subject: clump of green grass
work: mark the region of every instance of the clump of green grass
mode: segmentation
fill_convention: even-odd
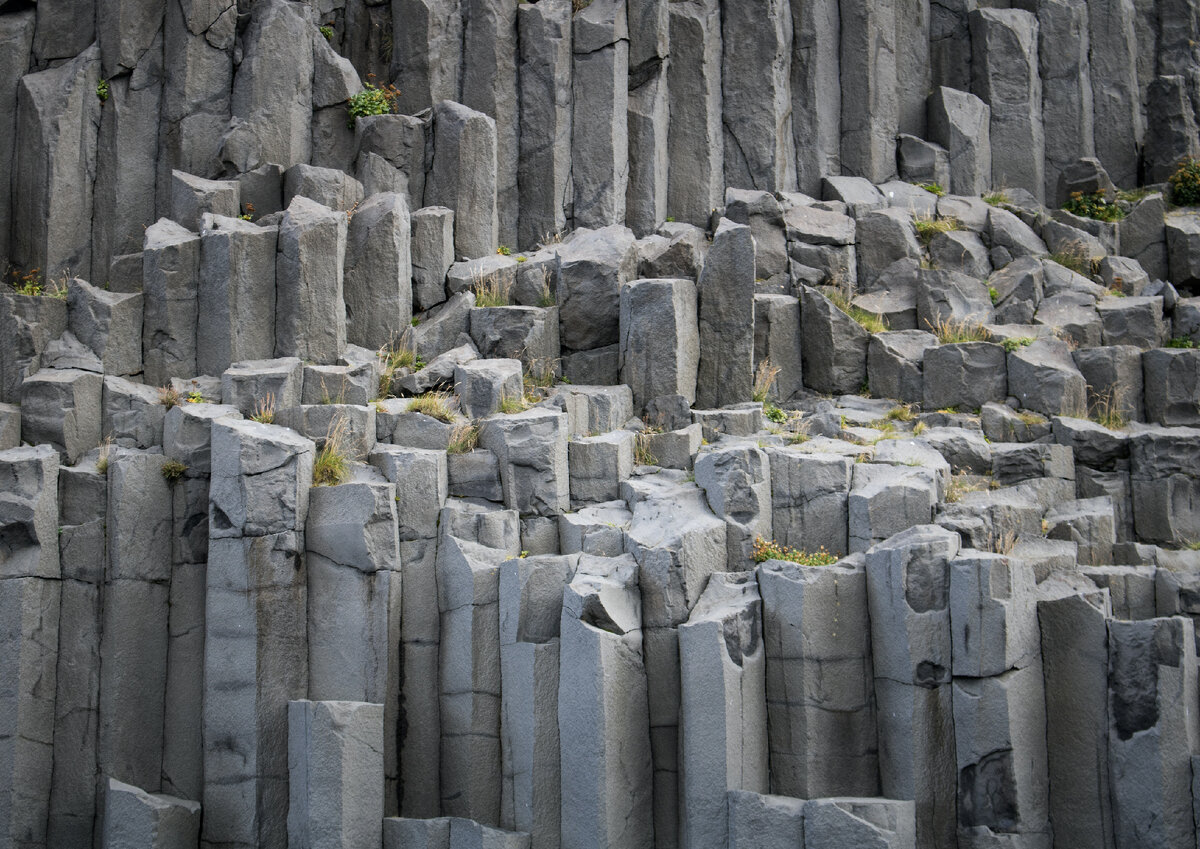
[[[982,196],[983,201],[988,204],[994,206],[998,206],[1009,203],[1011,200],[1005,189],[994,189],[990,192]]]
[[[1192,349],[1198,347],[1195,341],[1187,337],[1174,337],[1167,341],[1166,346],[1168,348],[1183,349]]]
[[[829,299],[840,310],[870,333],[879,333],[887,331],[889,327],[882,314],[873,314],[854,305],[846,295],[839,290],[832,290],[828,295]]]
[[[330,25],[326,24],[319,27],[319,31],[324,38],[328,41],[332,41],[334,34],[334,28]]]
[[[926,183],[918,184],[920,188],[935,195],[935,196],[940,197],[944,196],[946,192],[945,188],[938,182],[928,182]]]
[[[530,405],[528,399],[523,396],[506,396],[500,400],[499,408],[500,412],[509,415],[519,413],[529,409]]]
[[[1091,259],[1084,244],[1078,241],[1072,241],[1061,246],[1061,250],[1049,255],[1049,259],[1078,274],[1087,275],[1091,269]]]
[[[956,321],[950,318],[942,318],[933,323],[926,321],[931,330],[937,337],[940,344],[950,344],[970,342],[991,341],[991,335],[982,325],[966,320]]]
[[[276,401],[273,393],[268,393],[264,398],[256,400],[252,413],[250,417],[253,421],[264,424],[273,424],[275,421],[275,409]]]
[[[164,478],[168,483],[173,483],[179,480],[187,471],[187,466],[179,460],[172,459],[164,463],[161,470]]]
[[[763,415],[767,420],[777,424],[781,424],[785,422],[787,418],[786,412],[774,404],[766,403],[763,408]]]
[[[1194,551],[1200,551],[1200,540],[1190,540],[1182,542],[1182,547],[1187,550]]]
[[[937,218],[928,215],[914,216],[914,226],[918,237],[923,245],[927,246],[937,234],[949,232],[960,229],[961,225],[959,221],[953,217]]]
[[[823,546],[812,552],[793,548],[757,537],[752,548],[752,557],[755,563],[760,563],[770,560],[781,560],[812,567],[833,565],[839,558],[826,550]]]
[[[998,302],[1000,298],[1000,295],[998,291],[995,287],[988,285],[988,292],[991,303],[995,306]]]
[[[315,458],[313,469],[313,486],[333,486],[345,482],[349,477],[349,460],[344,449],[346,434],[346,420],[339,417],[331,426],[324,441]]]
[[[1140,187],[1135,189],[1125,190],[1119,190],[1117,193],[1118,200],[1135,205],[1147,197],[1151,192],[1150,188]]]
[[[388,346],[381,348],[377,355],[381,364],[378,392],[378,397],[383,398],[391,397],[391,385],[396,373],[402,369],[408,369],[412,371],[419,371],[424,368],[426,364],[422,358],[417,355],[412,341],[410,332],[406,330],[401,336],[399,340]]]
[[[757,402],[762,403],[766,401],[779,373],[781,368],[772,366],[768,358],[764,358],[759,363],[755,370],[752,389],[752,399]]]
[[[1038,413],[1027,410],[1022,410],[1016,413],[1018,418],[1026,427],[1031,427],[1046,424],[1048,419]]]
[[[464,454],[472,451],[477,447],[479,436],[479,430],[477,426],[469,424],[463,424],[455,427],[451,432],[447,450],[447,454]]]
[[[1001,343],[1006,352],[1010,353],[1032,344],[1036,341],[1033,337],[1014,337],[1006,339]]]
[[[455,422],[455,416],[449,402],[450,395],[446,392],[433,391],[413,398],[408,407],[408,411],[421,413],[448,424]]]

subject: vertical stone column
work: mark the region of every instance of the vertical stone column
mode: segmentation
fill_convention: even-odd
[[[861,558],[856,556],[829,567],[811,568],[772,560],[759,566],[758,578],[763,600],[763,629],[766,646],[766,697],[768,714],[772,793],[799,798],[878,795],[879,787],[870,626],[867,607],[867,581]],[[839,685],[831,690],[823,683],[835,680]]]
[[[1044,165],[1045,138],[1042,117],[1042,84],[1039,76],[1037,19],[1030,13],[1019,9],[979,9],[970,14],[972,48],[972,92],[990,106],[990,136],[992,152],[992,185],[1027,189],[1041,201],[1045,190]]]
[[[712,210],[722,205],[724,193],[724,142],[721,75],[722,63],[721,9],[718,0],[683,0],[669,4],[671,58],[668,74],[668,85],[673,104],[687,104],[687,108],[671,109],[669,132],[668,212],[679,221],[707,228]]]
[[[518,132],[520,115],[517,68],[518,54],[517,25],[518,5],[506,0],[464,0],[463,18],[464,22],[461,100],[464,105],[494,118],[496,130],[496,199],[499,243],[516,248],[518,235]]]
[[[233,362],[273,358],[276,344],[276,258],[279,227],[263,227],[238,219],[206,215],[200,246],[200,273],[195,335],[196,368],[199,373],[217,375],[225,371]]]
[[[695,284],[688,280],[635,280],[620,289],[621,312],[620,331],[621,340],[620,379],[632,389],[635,410],[640,412],[663,396],[680,396],[690,405],[696,399],[696,377],[699,355]]]
[[[156,793],[161,784],[165,699],[168,655],[170,585],[172,572],[172,498],[162,471],[164,455],[114,449],[109,458],[106,530],[108,539],[103,599],[103,629],[101,634],[99,772]]]
[[[820,181],[823,176],[840,174],[841,150],[841,92],[839,56],[841,36],[841,24],[838,0],[791,0],[791,9],[793,34],[791,68],[792,121],[796,162],[797,184],[800,191],[815,197],[820,197]]]
[[[567,211],[572,201],[571,164],[572,113],[572,5],[570,0],[544,0],[536,4],[519,4],[517,10],[520,98],[520,153],[518,169],[519,216],[517,244],[526,249],[567,228]]]
[[[346,346],[346,320],[343,278],[348,223],[345,214],[298,195],[292,200],[280,223],[276,267],[275,357],[293,356],[319,364],[336,364]]]
[[[44,847],[52,781],[60,607],[60,575],[57,496],[60,459],[52,447],[44,446],[9,449],[0,453],[0,528],[8,542],[0,553],[0,620],[5,623],[0,639],[0,747],[0,841],[6,845]]]
[[[638,565],[628,556],[606,558],[582,555],[576,575],[563,594],[558,719],[561,738],[562,811],[562,846],[566,849],[648,849],[655,845],[651,790],[652,780],[645,666],[642,651],[641,602],[637,584]]]
[[[573,105],[572,147],[573,214],[575,226],[595,228],[624,222],[629,171],[628,107],[629,39],[625,0],[595,0],[573,16]]]
[[[497,179],[497,141],[495,121],[486,115],[450,101],[441,101],[434,107],[433,154],[432,167],[426,182],[424,204],[446,206],[454,211],[454,247],[456,256],[474,258],[493,254],[498,244]]]
[[[841,98],[842,102],[841,163],[845,174],[863,177],[875,183],[884,182],[896,174],[895,139],[899,129],[899,106],[897,98],[896,11],[895,0],[844,0],[841,4]]]
[[[561,799],[558,706],[560,655],[560,632],[563,592],[574,574],[579,555],[514,558],[501,563],[499,590],[500,608],[500,656],[502,680],[501,735],[503,774],[500,823],[503,828],[531,834],[532,849],[556,849],[560,844]]]
[[[401,113],[410,115],[431,107],[444,100],[458,100],[460,88],[460,73],[463,55],[463,25],[462,0],[391,0],[393,53],[391,75],[401,93],[397,106]]]
[[[348,225],[343,285],[346,308],[347,342],[374,350],[396,344],[411,325],[412,301],[411,221],[407,200],[402,194],[388,192],[373,195],[358,207]]]
[[[172,378],[190,378],[196,374],[196,334],[201,238],[173,221],[163,218],[146,229],[143,245],[142,271],[144,303],[143,324],[143,368],[146,383],[153,386],[167,385]]]
[[[626,224],[640,236],[653,232],[667,217],[670,106],[668,94],[669,40],[668,0],[627,0],[629,50],[628,137],[629,177],[626,200]]]
[[[699,360],[696,393],[696,407],[704,409],[713,409],[736,403],[750,401],[753,381],[753,334],[749,331],[754,322],[754,241],[749,226],[723,219],[716,232],[697,285],[698,293]]]
[[[1135,10],[1133,0],[1093,0],[1087,4],[1090,47],[1090,78],[1093,97],[1095,153],[1117,186],[1124,187],[1137,185],[1138,149],[1143,139],[1143,123],[1137,69],[1138,48],[1135,27]]]
[[[35,27],[36,9],[29,9],[17,14],[9,14],[0,19],[0,80],[0,114],[16,115],[19,81],[29,68]],[[0,130],[0,186],[12,187],[17,126],[10,120]],[[11,256],[10,248],[13,214],[11,191],[0,192],[0,256]]]
[[[729,845],[726,794],[731,790],[766,792],[768,781],[767,736],[767,709],[765,693],[765,654],[762,637],[762,603],[753,572],[714,574],[688,620],[679,627],[681,670],[680,776],[681,824],[680,845],[686,849],[724,849]]]
[[[304,534],[315,445],[285,428],[246,421],[217,421],[212,425],[212,467],[205,623],[203,844],[262,849],[284,849],[287,840],[286,813],[288,805],[287,702],[308,695],[307,600]]]
[[[1063,170],[1079,158],[1094,155],[1093,116],[1093,95],[1090,71],[1088,14],[1089,4],[1081,0],[1047,0],[1038,5],[1037,14],[1039,29],[1039,69],[1043,87],[1042,112],[1045,131],[1045,198],[1048,205],[1057,206],[1068,198],[1058,196],[1058,179]]]

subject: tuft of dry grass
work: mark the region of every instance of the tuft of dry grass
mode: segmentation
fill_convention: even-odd
[[[937,234],[959,230],[962,224],[954,217],[936,218],[930,215],[919,215],[914,217],[914,226],[917,235],[922,244],[927,246]]]
[[[902,404],[892,408],[885,416],[885,419],[892,421],[909,422],[917,418],[917,413],[913,405],[906,404]]]
[[[650,450],[650,438],[653,434],[652,432],[642,431],[635,434],[634,457],[634,461],[636,465],[657,465],[658,459]]]
[[[945,503],[954,503],[960,501],[965,495],[986,489],[986,485],[970,480],[963,471],[951,477],[945,498]]]
[[[1106,391],[1095,393],[1095,398],[1091,405],[1090,416],[1091,420],[1111,430],[1121,430],[1128,426],[1128,418],[1118,402],[1116,394],[1116,387],[1110,386]]]
[[[487,277],[480,271],[475,271],[472,277],[472,289],[475,294],[475,307],[492,307],[507,306],[511,304],[511,284],[502,283],[497,276]]]
[[[476,449],[479,437],[479,430],[477,426],[469,424],[462,424],[455,427],[451,432],[447,450],[447,454],[466,454]]]
[[[887,331],[889,327],[887,322],[881,314],[873,314],[853,304],[848,296],[839,289],[826,293],[830,300],[835,306],[870,333],[879,333]]]
[[[408,407],[408,411],[422,413],[445,423],[454,423],[455,416],[449,401],[450,397],[449,393],[435,391],[413,398]]]
[[[781,372],[781,368],[772,366],[768,358],[764,358],[759,363],[755,370],[753,383],[752,396],[754,401],[761,403],[766,401],[776,381],[777,376]]]
[[[952,344],[970,342],[985,342],[991,340],[991,334],[981,325],[967,320],[957,321],[950,318],[943,318],[931,324],[927,319],[926,323],[937,337],[940,344]]]
[[[164,478],[168,483],[174,483],[180,479],[187,471],[187,466],[179,460],[172,459],[164,463],[161,470]]]
[[[420,371],[426,364],[416,353],[415,346],[412,340],[411,328],[404,331],[398,339],[380,349],[377,355],[381,364],[378,392],[379,398],[386,398],[391,396],[391,385],[396,373],[402,369],[408,369],[412,371]]]
[[[265,424],[273,424],[275,420],[276,399],[274,393],[268,393],[264,398],[256,400],[252,413],[250,417],[253,421]]]

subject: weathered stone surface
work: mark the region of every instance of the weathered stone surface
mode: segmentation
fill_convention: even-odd
[[[768,455],[759,448],[748,446],[729,446],[701,454],[695,462],[695,480],[704,490],[709,504],[715,514],[727,522],[727,566],[734,571],[749,569],[753,562],[753,547],[756,539],[772,539],[772,490]]]
[[[572,351],[590,350],[618,343],[620,336],[619,323],[621,290],[624,285],[636,277],[637,269],[637,254],[633,233],[620,225],[592,231],[585,230],[578,232],[558,249],[561,263],[556,295],[560,324],[559,336],[563,348]]]
[[[491,416],[480,425],[480,445],[494,452],[499,460],[505,505],[521,514],[553,515],[568,507],[569,491],[566,414],[536,407],[520,414]]]
[[[346,308],[346,339],[350,343],[373,349],[395,344],[411,325],[413,271],[410,249],[410,220],[406,198],[396,193],[380,193],[371,197],[356,210],[347,230],[343,285]]]
[[[276,260],[278,227],[261,227],[237,218],[208,218],[201,233],[200,262],[200,285],[197,302],[196,347],[196,370],[202,374],[220,374],[234,362],[274,357],[276,342]]]
[[[445,279],[448,270],[454,262],[454,214],[452,209],[431,206],[416,210],[411,217],[411,243],[412,287],[413,307],[417,310],[428,310],[446,300]]]
[[[201,238],[170,220],[161,219],[146,230],[142,259],[143,301],[143,365],[146,381],[152,385],[164,385],[173,377],[190,377],[196,374],[196,330]]]
[[[282,219],[279,230],[276,270],[275,350],[276,357],[296,357],[318,363],[336,363],[346,346],[346,309],[343,293],[343,277],[347,238],[347,223],[345,215],[298,195],[290,204]]]
[[[1189,93],[1189,82],[1185,76],[1159,76],[1150,82],[1147,90],[1145,147],[1143,152],[1147,181],[1164,181],[1173,174],[1182,158],[1200,153],[1200,147],[1196,140],[1196,120]],[[1109,145],[1120,145],[1117,151],[1125,147],[1118,138],[1108,133],[1106,140]],[[1108,112],[1113,112],[1115,104],[1106,104]]]
[[[989,190],[992,184],[991,112],[989,105],[972,94],[939,85],[930,97],[928,108],[928,118],[930,137],[947,149],[950,160],[950,183],[947,188],[959,195],[976,196]]]
[[[853,1],[841,7],[841,94],[842,110],[841,133],[841,162],[843,171],[879,184],[895,175],[895,138],[899,129],[899,104],[896,96],[897,74],[897,4],[892,0],[884,2]]]
[[[1084,376],[1077,369],[1070,350],[1066,343],[1055,339],[1043,339],[1008,353],[1008,392],[1019,399],[1022,407],[1048,415],[1081,416],[1086,409],[1086,384]]]
[[[42,370],[24,381],[21,393],[21,436],[23,441],[35,445],[47,443],[64,453],[69,464],[74,464],[88,451],[99,444],[101,436],[102,377],[98,374],[70,369],[62,370]]]
[[[622,223],[625,219],[627,186],[629,173],[627,128],[628,120],[629,38],[625,0],[595,0],[573,16],[572,88],[574,103],[583,107],[574,109],[571,136],[573,213],[576,226],[597,227]]]
[[[608,502],[620,497],[620,481],[630,477],[633,471],[635,434],[627,431],[615,431],[611,433],[575,439],[569,443],[570,491],[572,502]]]
[[[815,390],[831,394],[852,393],[858,391],[867,375],[867,352],[870,334],[817,290],[804,286],[801,295],[801,333],[805,384]]]
[[[1147,420],[1169,426],[1200,426],[1200,350],[1163,348],[1145,352],[1142,357],[1145,392],[1145,408]]]
[[[102,845],[116,849],[133,849],[137,847],[160,849],[197,843],[199,835],[201,807],[200,803],[163,794],[149,793],[137,787],[109,777],[105,783]]]
[[[1096,155],[1118,186],[1128,186],[1137,184],[1137,147],[1143,137],[1142,113],[1137,107],[1140,96],[1137,74],[1137,60],[1138,50],[1133,22],[1135,13],[1133,3],[1118,0],[1103,0],[1088,4],[1091,85],[1093,93],[1094,123]]]
[[[493,253],[498,243],[496,152],[496,122],[486,115],[449,100],[436,104],[434,112],[433,163],[426,186],[424,201],[426,206],[443,206],[454,210],[455,253],[460,256],[477,257]]]
[[[59,338],[67,329],[68,313],[65,300],[3,291],[0,295],[0,326],[8,343],[0,348],[0,401],[19,402],[23,380],[42,368],[42,355],[49,343]]]
[[[234,219],[241,214],[239,184],[235,181],[209,180],[175,169],[171,174],[171,220],[192,232],[203,230],[205,213]]]
[[[1004,350],[1002,346],[986,342],[969,342],[942,345],[926,350],[924,358],[924,404],[927,409],[937,409],[959,405],[968,409],[993,401],[1002,401],[1008,393]]]
[[[847,500],[850,487],[853,461],[846,457],[817,454],[804,454],[792,449],[773,448],[768,450],[770,461],[772,501],[772,524],[776,541],[783,545],[813,549],[822,548],[839,556],[847,553]]]
[[[909,403],[921,403],[924,399],[923,363],[925,352],[937,346],[937,339],[933,334],[917,330],[902,330],[871,335],[868,350],[868,363],[867,380],[874,395],[895,399]]]
[[[686,110],[671,110],[669,132],[668,212],[682,221],[699,226],[707,226],[711,211],[720,205],[725,187],[721,72],[722,62],[721,7],[715,0],[690,0],[669,5],[671,54],[668,69],[668,85],[674,99],[686,99],[693,107]],[[820,174],[812,174],[809,179],[818,180]]]
[[[726,219],[718,227],[698,283],[699,364],[695,401],[701,408],[714,408],[750,400],[753,378],[753,337],[745,331],[754,324],[754,241],[749,226],[736,224]]]

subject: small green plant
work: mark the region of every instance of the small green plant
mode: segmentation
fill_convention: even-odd
[[[988,285],[988,291],[989,297],[994,307],[997,304],[1000,298],[1000,295],[998,291],[995,287]]]
[[[1140,187],[1129,190],[1119,190],[1117,193],[1117,199],[1133,205],[1135,205],[1152,193],[1150,188]]]
[[[415,372],[424,368],[426,364],[422,358],[418,356],[412,343],[410,333],[406,330],[398,340],[389,346],[385,346],[376,353],[380,363],[380,372],[378,392],[378,398],[386,398],[391,396],[391,387],[395,374],[402,369],[408,369]]]
[[[1081,192],[1072,192],[1069,199],[1063,204],[1062,208],[1069,213],[1079,216],[1107,222],[1117,221],[1125,217],[1125,211],[1118,205],[1107,200],[1106,193],[1102,190],[1086,194]]]
[[[524,255],[518,255],[515,261],[518,263],[524,263],[528,261],[528,257]]]
[[[193,404],[200,403],[204,403],[205,399],[202,393],[198,390],[193,390],[187,393],[186,400],[189,403]]]
[[[248,202],[243,204],[243,212],[238,216],[241,220],[248,221],[252,221],[255,210],[254,205]]]
[[[349,461],[344,448],[347,425],[344,418],[339,417],[331,424],[323,444],[318,451],[313,464],[313,486],[333,486],[345,482],[349,476]]]
[[[931,330],[937,337],[940,344],[949,344],[984,341],[990,341],[991,335],[982,325],[966,320],[956,321],[951,318],[942,318],[933,323],[926,321]]]
[[[435,391],[413,398],[408,407],[408,411],[421,413],[448,424],[455,422],[455,415],[449,404],[449,393]]]
[[[852,304],[849,298],[839,290],[829,292],[829,298],[834,305],[870,333],[880,333],[888,330],[888,324],[881,314],[873,314]]]
[[[935,196],[940,197],[944,196],[946,192],[945,188],[940,183],[934,182],[928,182],[926,183],[918,184],[920,188],[935,195]]]
[[[1197,347],[1197,343],[1193,340],[1187,337],[1175,337],[1168,340],[1165,347],[1179,349],[1192,349]]]
[[[180,404],[182,399],[179,391],[173,387],[169,386],[165,386],[158,389],[159,398],[157,402],[168,409],[168,410]]]
[[[982,195],[983,202],[993,206],[998,206],[1009,203],[1011,199],[1004,188],[999,189],[994,189],[989,193]]]
[[[422,322],[418,316],[413,316],[410,320],[410,326],[415,328]]]
[[[395,112],[400,92],[391,83],[380,88],[367,81],[364,85],[363,90],[351,96],[347,101],[348,119],[347,123],[349,128],[353,129],[358,118],[369,116],[390,114]]]
[[[334,34],[334,29],[330,24],[326,24],[319,27],[319,31],[324,38],[328,41],[332,41]]]
[[[26,273],[15,269],[10,272],[10,284],[17,294],[29,296],[42,296],[63,299],[67,298],[66,275],[52,288],[48,288],[40,270],[36,268]]]
[[[1200,540],[1187,540],[1182,543],[1182,547],[1187,550],[1194,551],[1200,551]]]
[[[781,424],[785,422],[787,418],[786,412],[774,404],[766,403],[763,408],[763,415],[767,420],[777,424]]]
[[[1177,206],[1191,206],[1200,204],[1200,160],[1189,156],[1181,160],[1177,169],[1168,179],[1170,187],[1170,200]]]
[[[920,436],[928,430],[928,426],[926,422],[922,421],[919,421],[915,424],[912,432],[914,436]]]
[[[187,471],[187,466],[179,460],[172,459],[164,463],[161,470],[164,478],[168,483],[174,483],[180,479]]]
[[[511,249],[505,245],[500,245],[495,252],[499,255],[507,256],[511,256]]]
[[[523,412],[529,408],[528,400],[522,396],[506,396],[500,400],[499,408],[499,412],[510,415]]]
[[[102,79],[97,83],[96,90],[96,95],[100,102],[103,103],[107,102],[111,95],[110,85],[108,80]]]
[[[961,226],[958,220],[952,217],[937,218],[927,215],[914,216],[914,226],[918,237],[923,245],[928,246],[934,237],[938,234],[958,230]]]
[[[757,537],[752,548],[752,557],[755,563],[762,563],[769,560],[783,560],[806,566],[814,567],[831,565],[837,562],[839,558],[826,550],[823,546],[812,552],[796,549]]]
[[[766,401],[779,373],[781,368],[772,366],[768,357],[760,361],[755,370],[752,391],[752,399],[757,402],[762,403]]]
[[[1032,337],[1015,337],[1006,339],[1001,343],[1006,352],[1011,353],[1023,347],[1033,344],[1036,340]]]
[[[273,424],[275,421],[275,397],[273,393],[268,393],[264,398],[256,400],[252,413],[250,417],[253,421],[264,424]]]
[[[461,424],[452,429],[446,453],[455,455],[468,453],[474,450],[478,444],[479,430],[477,426],[469,424]]]

